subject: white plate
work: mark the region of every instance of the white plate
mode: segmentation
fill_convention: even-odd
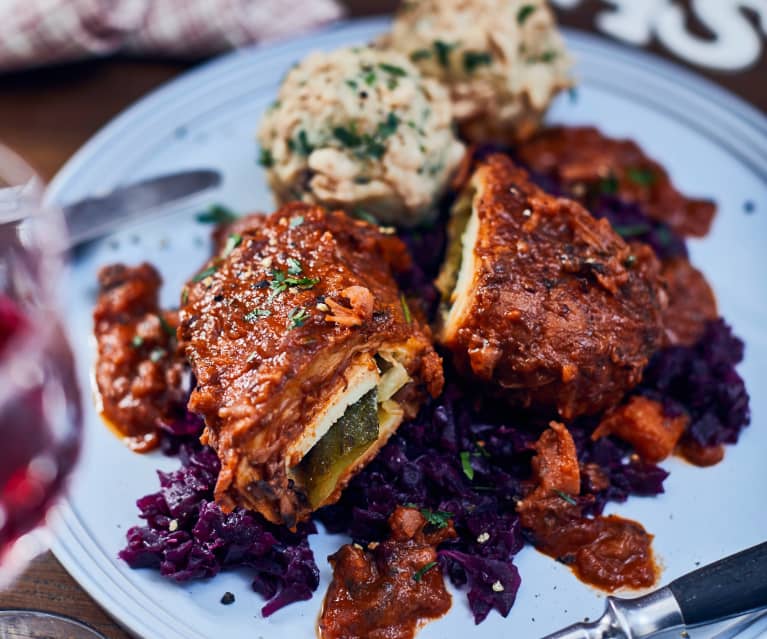
[[[762,541],[767,531],[765,495],[767,488],[767,396],[762,391],[767,374],[767,304],[765,298],[767,219],[767,123],[761,115],[714,86],[654,58],[573,31],[567,35],[581,83],[576,102],[562,95],[550,113],[550,122],[594,123],[609,134],[631,136],[667,167],[683,192],[715,197],[720,209],[710,238],[690,244],[694,262],[705,270],[717,293],[723,313],[747,343],[747,357],[740,369],[752,394],[753,423],[719,466],[701,470],[673,459],[664,464],[671,472],[664,495],[611,506],[609,510],[640,520],[654,536],[666,581],[709,561]],[[135,499],[158,488],[155,468],[176,468],[178,461],[155,454],[142,456],[131,453],[107,431],[95,410],[88,410],[82,462],[68,501],[64,504],[54,552],[79,583],[118,620],[138,636],[161,639],[211,637],[289,639],[314,636],[313,627],[330,573],[325,557],[342,543],[342,537],[312,536],[311,542],[323,579],[313,600],[287,607],[266,620],[260,616],[261,598],[252,592],[245,574],[223,574],[213,580],[177,585],[148,570],[132,570],[116,558],[128,527],[138,522]],[[64,203],[144,176],[198,166],[215,166],[225,177],[222,187],[208,199],[242,211],[272,208],[261,168],[257,167],[254,131],[264,108],[273,100],[282,74],[309,51],[368,41],[387,26],[384,20],[371,20],[344,24],[325,32],[274,47],[234,53],[182,76],[139,102],[102,130],[71,160],[52,183],[51,196]],[[80,380],[87,405],[92,405],[90,372],[95,354],[90,329],[98,266],[111,262],[148,260],[159,267],[165,279],[164,303],[175,304],[182,282],[206,258],[209,227],[197,223],[191,209],[121,232],[77,254],[67,290],[68,325],[78,358]],[[604,596],[577,581],[567,568],[527,547],[516,558],[523,579],[517,602],[507,620],[493,612],[481,626],[474,626],[462,593],[455,595],[451,613],[423,629],[420,638],[538,637],[575,621],[600,614]],[[236,604],[224,607],[218,602],[226,590],[236,594]],[[756,212],[747,216],[742,206],[747,199],[756,202]]]

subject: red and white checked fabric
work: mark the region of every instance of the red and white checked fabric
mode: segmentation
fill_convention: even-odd
[[[119,51],[140,54],[192,57],[214,53],[248,44],[278,39],[339,18],[342,12],[335,0],[0,0],[0,72],[93,56],[101,56]]]

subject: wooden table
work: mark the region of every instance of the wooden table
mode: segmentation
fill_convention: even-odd
[[[75,150],[112,117],[150,90],[191,67],[193,63],[186,61],[150,61],[112,59],[87,62],[0,78],[0,140],[20,152],[46,179],[50,179]],[[8,590],[0,594],[0,608],[33,608],[66,614],[92,625],[110,639],[128,639],[128,635],[80,588],[51,554],[46,553],[34,561],[25,574]],[[767,68],[767,52],[753,69],[741,74],[706,73],[709,77],[748,98],[763,110],[767,110],[767,84],[764,79]],[[576,13],[563,13],[561,17],[564,23],[582,27],[590,27],[599,4],[598,0],[586,0]],[[370,14],[387,10],[397,3],[393,0],[347,0],[352,15]],[[663,52],[656,42],[649,48],[657,52]]]

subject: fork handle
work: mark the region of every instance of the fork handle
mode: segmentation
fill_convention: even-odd
[[[672,582],[669,586],[679,604],[686,625],[693,626],[740,615],[767,606],[767,541],[703,567]]]

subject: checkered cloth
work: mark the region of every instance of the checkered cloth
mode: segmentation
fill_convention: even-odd
[[[341,17],[341,10],[334,0],[0,0],[0,71],[4,71],[117,52],[171,56],[197,57],[252,43],[277,39]]]

